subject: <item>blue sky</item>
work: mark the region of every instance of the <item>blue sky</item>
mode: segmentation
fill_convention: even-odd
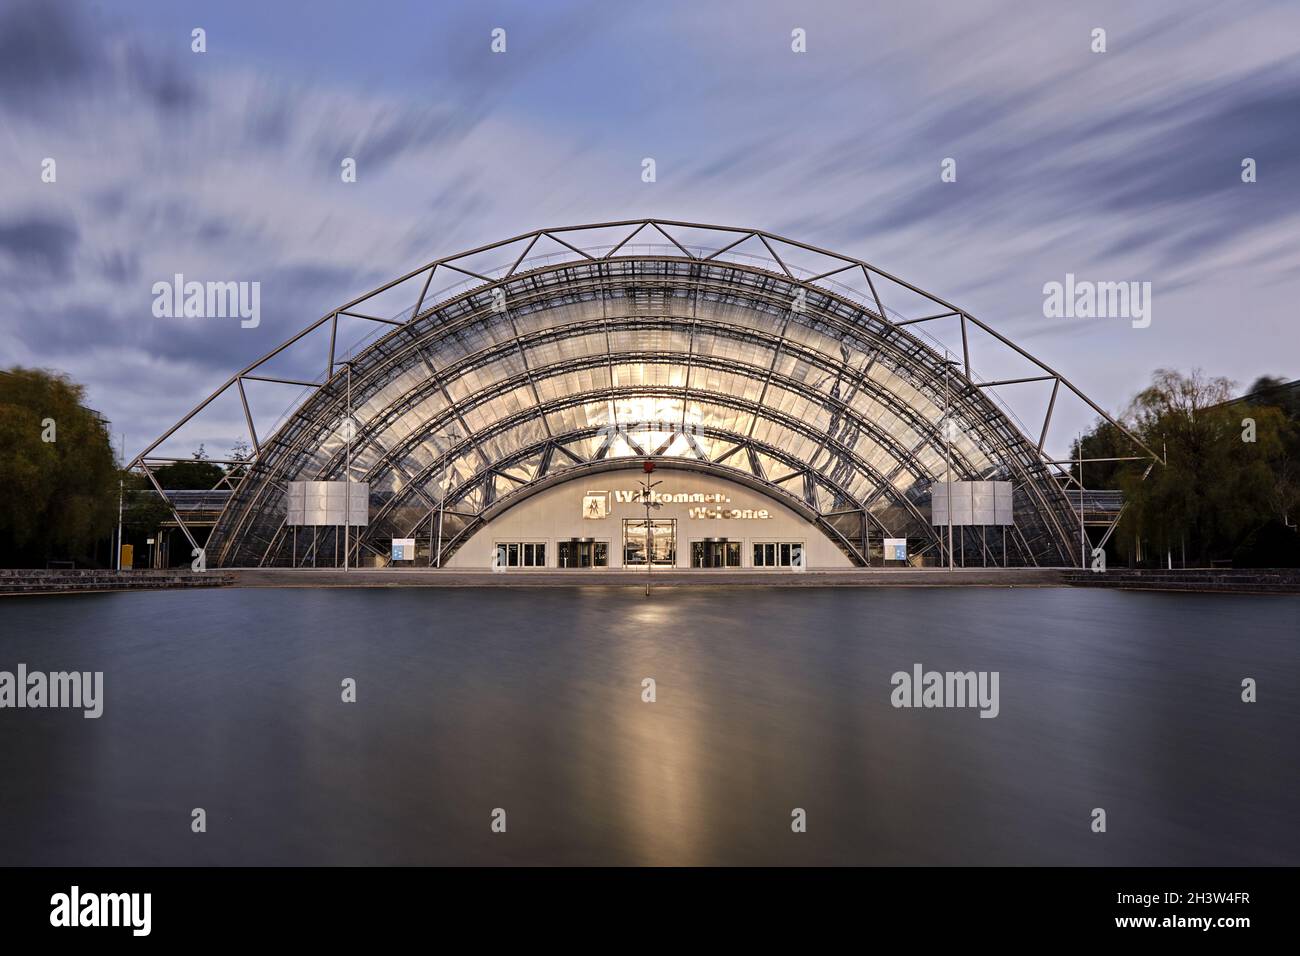
[[[1300,298],[1300,7],[1293,3],[941,3],[763,2],[607,3],[49,3],[3,0],[0,24],[0,363],[61,368],[83,383],[133,454],[233,372],[343,301],[435,257],[540,227],[648,216],[758,227],[862,258],[958,304],[1037,353],[1114,411],[1159,367],[1200,368],[1247,384],[1259,374],[1300,375],[1300,329],[1292,303]],[[178,271],[197,279],[260,281],[263,319],[255,330],[214,319],[155,319],[150,288]],[[1098,280],[1152,282],[1152,326],[1135,330],[1127,320],[1044,319],[1042,286],[1070,274]],[[356,157],[358,182],[341,182],[339,160]],[[1258,161],[1258,183],[1240,182],[1242,157]],[[489,52],[492,28],[507,30],[507,54]],[[1108,52],[1089,51],[1092,28],[1106,28]],[[790,52],[792,28],[807,30],[807,54]],[[208,53],[190,52],[192,28],[206,29]],[[939,163],[956,158],[957,182],[940,183]],[[57,160],[57,183],[40,182],[43,158]],[[641,182],[641,159],[656,159],[657,182]],[[1088,418],[1079,410],[1062,427],[1077,430]],[[209,450],[225,450],[219,428]]]

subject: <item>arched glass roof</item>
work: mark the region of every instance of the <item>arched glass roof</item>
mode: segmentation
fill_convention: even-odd
[[[1023,564],[1078,564],[1077,518],[1043,449],[1052,413],[1049,405],[1040,435],[1029,436],[988,390],[971,372],[969,359],[952,361],[920,333],[919,322],[958,321],[964,348],[970,322],[1037,366],[1038,373],[1015,381],[1050,381],[1052,406],[1062,388],[1084,398],[1068,381],[964,312],[867,265],[756,231],[643,221],[535,233],[436,262],[324,317],[311,328],[349,316],[380,323],[384,332],[345,361],[329,354],[329,373],[268,437],[259,441],[251,414],[247,422],[257,454],[206,545],[209,564],[224,566],[285,565],[304,559],[284,522],[286,482],[303,479],[368,481],[371,494],[370,523],[351,539],[353,560],[386,559],[394,536],[431,540],[441,511],[443,560],[502,510],[559,481],[653,457],[657,463],[741,481],[800,511],[858,564],[868,563],[884,537],[908,537],[914,550],[942,558],[945,543],[928,522],[931,485],[945,478],[1014,482],[1015,520],[1007,550]],[[880,298],[882,285],[902,290],[936,314],[904,318]],[[401,286],[420,289],[414,305],[385,317],[379,300]],[[257,362],[228,381],[243,398],[245,381],[261,378]],[[430,295],[438,269],[455,273],[455,285]],[[615,230],[629,235],[621,241],[598,241],[583,230]],[[799,251],[820,261],[806,269],[793,265]],[[670,242],[634,242],[648,228]],[[560,248],[544,255],[536,246],[543,237]],[[700,235],[721,233],[712,254]],[[156,442],[135,463],[147,471]]]

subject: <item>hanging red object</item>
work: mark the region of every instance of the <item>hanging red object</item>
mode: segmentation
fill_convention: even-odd
[[[643,464],[644,472],[648,474],[654,471],[655,467],[653,460],[646,460]]]

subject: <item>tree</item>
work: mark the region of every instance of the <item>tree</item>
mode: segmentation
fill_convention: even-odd
[[[127,534],[151,534],[158,530],[172,516],[171,505],[158,493],[144,475],[124,474],[125,497],[123,511],[123,527]]]
[[[107,423],[84,405],[84,388],[56,372],[15,367],[0,373],[0,514],[0,562],[7,566],[43,566],[52,559],[89,560],[95,545],[110,533],[117,519],[117,473]]]
[[[1293,422],[1300,421],[1300,385],[1275,376],[1260,376],[1249,388],[1245,396],[1255,405],[1269,405],[1279,408]]]
[[[1242,544],[1288,506],[1295,508],[1290,494],[1288,450],[1294,426],[1279,407],[1230,400],[1233,384],[1223,377],[1208,377],[1198,370],[1188,375],[1161,368],[1153,376],[1151,385],[1136,396],[1123,418],[1127,427],[1150,448],[1165,455],[1167,460],[1147,471],[1148,462],[1085,465],[1085,484],[1091,487],[1118,487],[1124,490],[1126,505],[1115,542],[1122,554],[1139,538],[1152,546],[1157,554],[1173,553],[1188,564],[1207,564],[1214,560],[1239,559]],[[1082,441],[1084,457],[1118,457],[1134,453],[1131,444],[1123,445],[1114,426],[1100,422]],[[1278,553],[1273,536],[1265,535],[1270,553]]]
[[[1252,567],[1300,567],[1300,532],[1296,529],[1300,521],[1300,383],[1276,377],[1264,376],[1253,382],[1247,396],[1253,406],[1270,408],[1284,417],[1278,442],[1270,458],[1272,479],[1267,497],[1270,513],[1268,520],[1248,536],[1233,554],[1234,565]]]
[[[239,480],[243,478],[247,470],[247,464],[252,456],[250,447],[247,442],[242,439],[237,439],[233,444],[228,457],[232,463],[226,466],[225,472],[227,478],[233,485],[237,485]]]
[[[1071,458],[1077,460],[1081,453],[1084,460],[1082,484],[1090,489],[1113,489],[1119,487],[1119,476],[1127,463],[1116,460],[1141,454],[1127,435],[1118,427],[1105,420],[1099,420],[1091,431],[1071,444]],[[1078,480],[1080,465],[1071,464],[1069,471]]]
[[[203,444],[193,453],[191,461],[174,462],[167,465],[152,469],[154,475],[159,485],[165,490],[209,490],[217,486],[225,473],[221,467],[209,461]]]

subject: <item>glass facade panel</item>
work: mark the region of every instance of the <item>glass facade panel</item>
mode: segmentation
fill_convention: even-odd
[[[546,567],[546,547],[544,543],[538,542],[497,542],[496,547],[496,559],[498,567]]]
[[[800,542],[762,542],[753,544],[753,561],[754,567],[780,567],[787,568],[803,565],[804,544]]]
[[[353,478],[371,483],[374,532],[400,537],[427,534],[430,499],[442,499],[443,431],[462,432],[448,477],[448,508],[470,516],[521,484],[491,477],[490,470],[521,476],[525,483],[601,458],[625,458],[652,452],[700,465],[697,447],[719,474],[751,470],[749,449],[724,457],[739,442],[749,441],[774,492],[805,500],[805,489],[785,476],[808,472],[812,500],[823,512],[868,504],[875,514],[888,514],[891,533],[929,540],[927,487],[947,475],[939,426],[945,406],[959,430],[952,443],[953,478],[971,480],[997,474],[1039,483],[1038,492],[1017,515],[1022,563],[1071,564],[1075,549],[1055,536],[1074,522],[1058,488],[1042,479],[1035,447],[982,391],[953,387],[945,404],[941,358],[909,329],[896,328],[820,293],[809,298],[810,312],[792,316],[783,304],[785,279],[734,263],[617,258],[547,270],[540,261],[506,287],[510,314],[492,312],[486,291],[464,300],[447,300],[407,327],[376,331],[371,347],[352,354]],[[213,534],[209,560],[226,567],[291,563],[292,545],[281,526],[282,488],[290,480],[342,478],[345,450],[336,425],[346,410],[339,372],[326,386],[311,394],[268,440],[253,479],[241,486]],[[643,533],[618,540],[628,563],[675,564],[676,534]],[[791,543],[759,543],[752,546],[755,566],[790,566],[802,553]],[[544,567],[545,548],[519,541],[502,555],[506,567]],[[598,548],[565,543],[563,563],[557,541],[557,566],[599,567]],[[621,440],[606,443],[602,427],[632,421],[652,423],[628,433],[640,450]],[[653,424],[682,421],[683,411],[693,442]],[[724,547],[720,567],[734,566]]]

